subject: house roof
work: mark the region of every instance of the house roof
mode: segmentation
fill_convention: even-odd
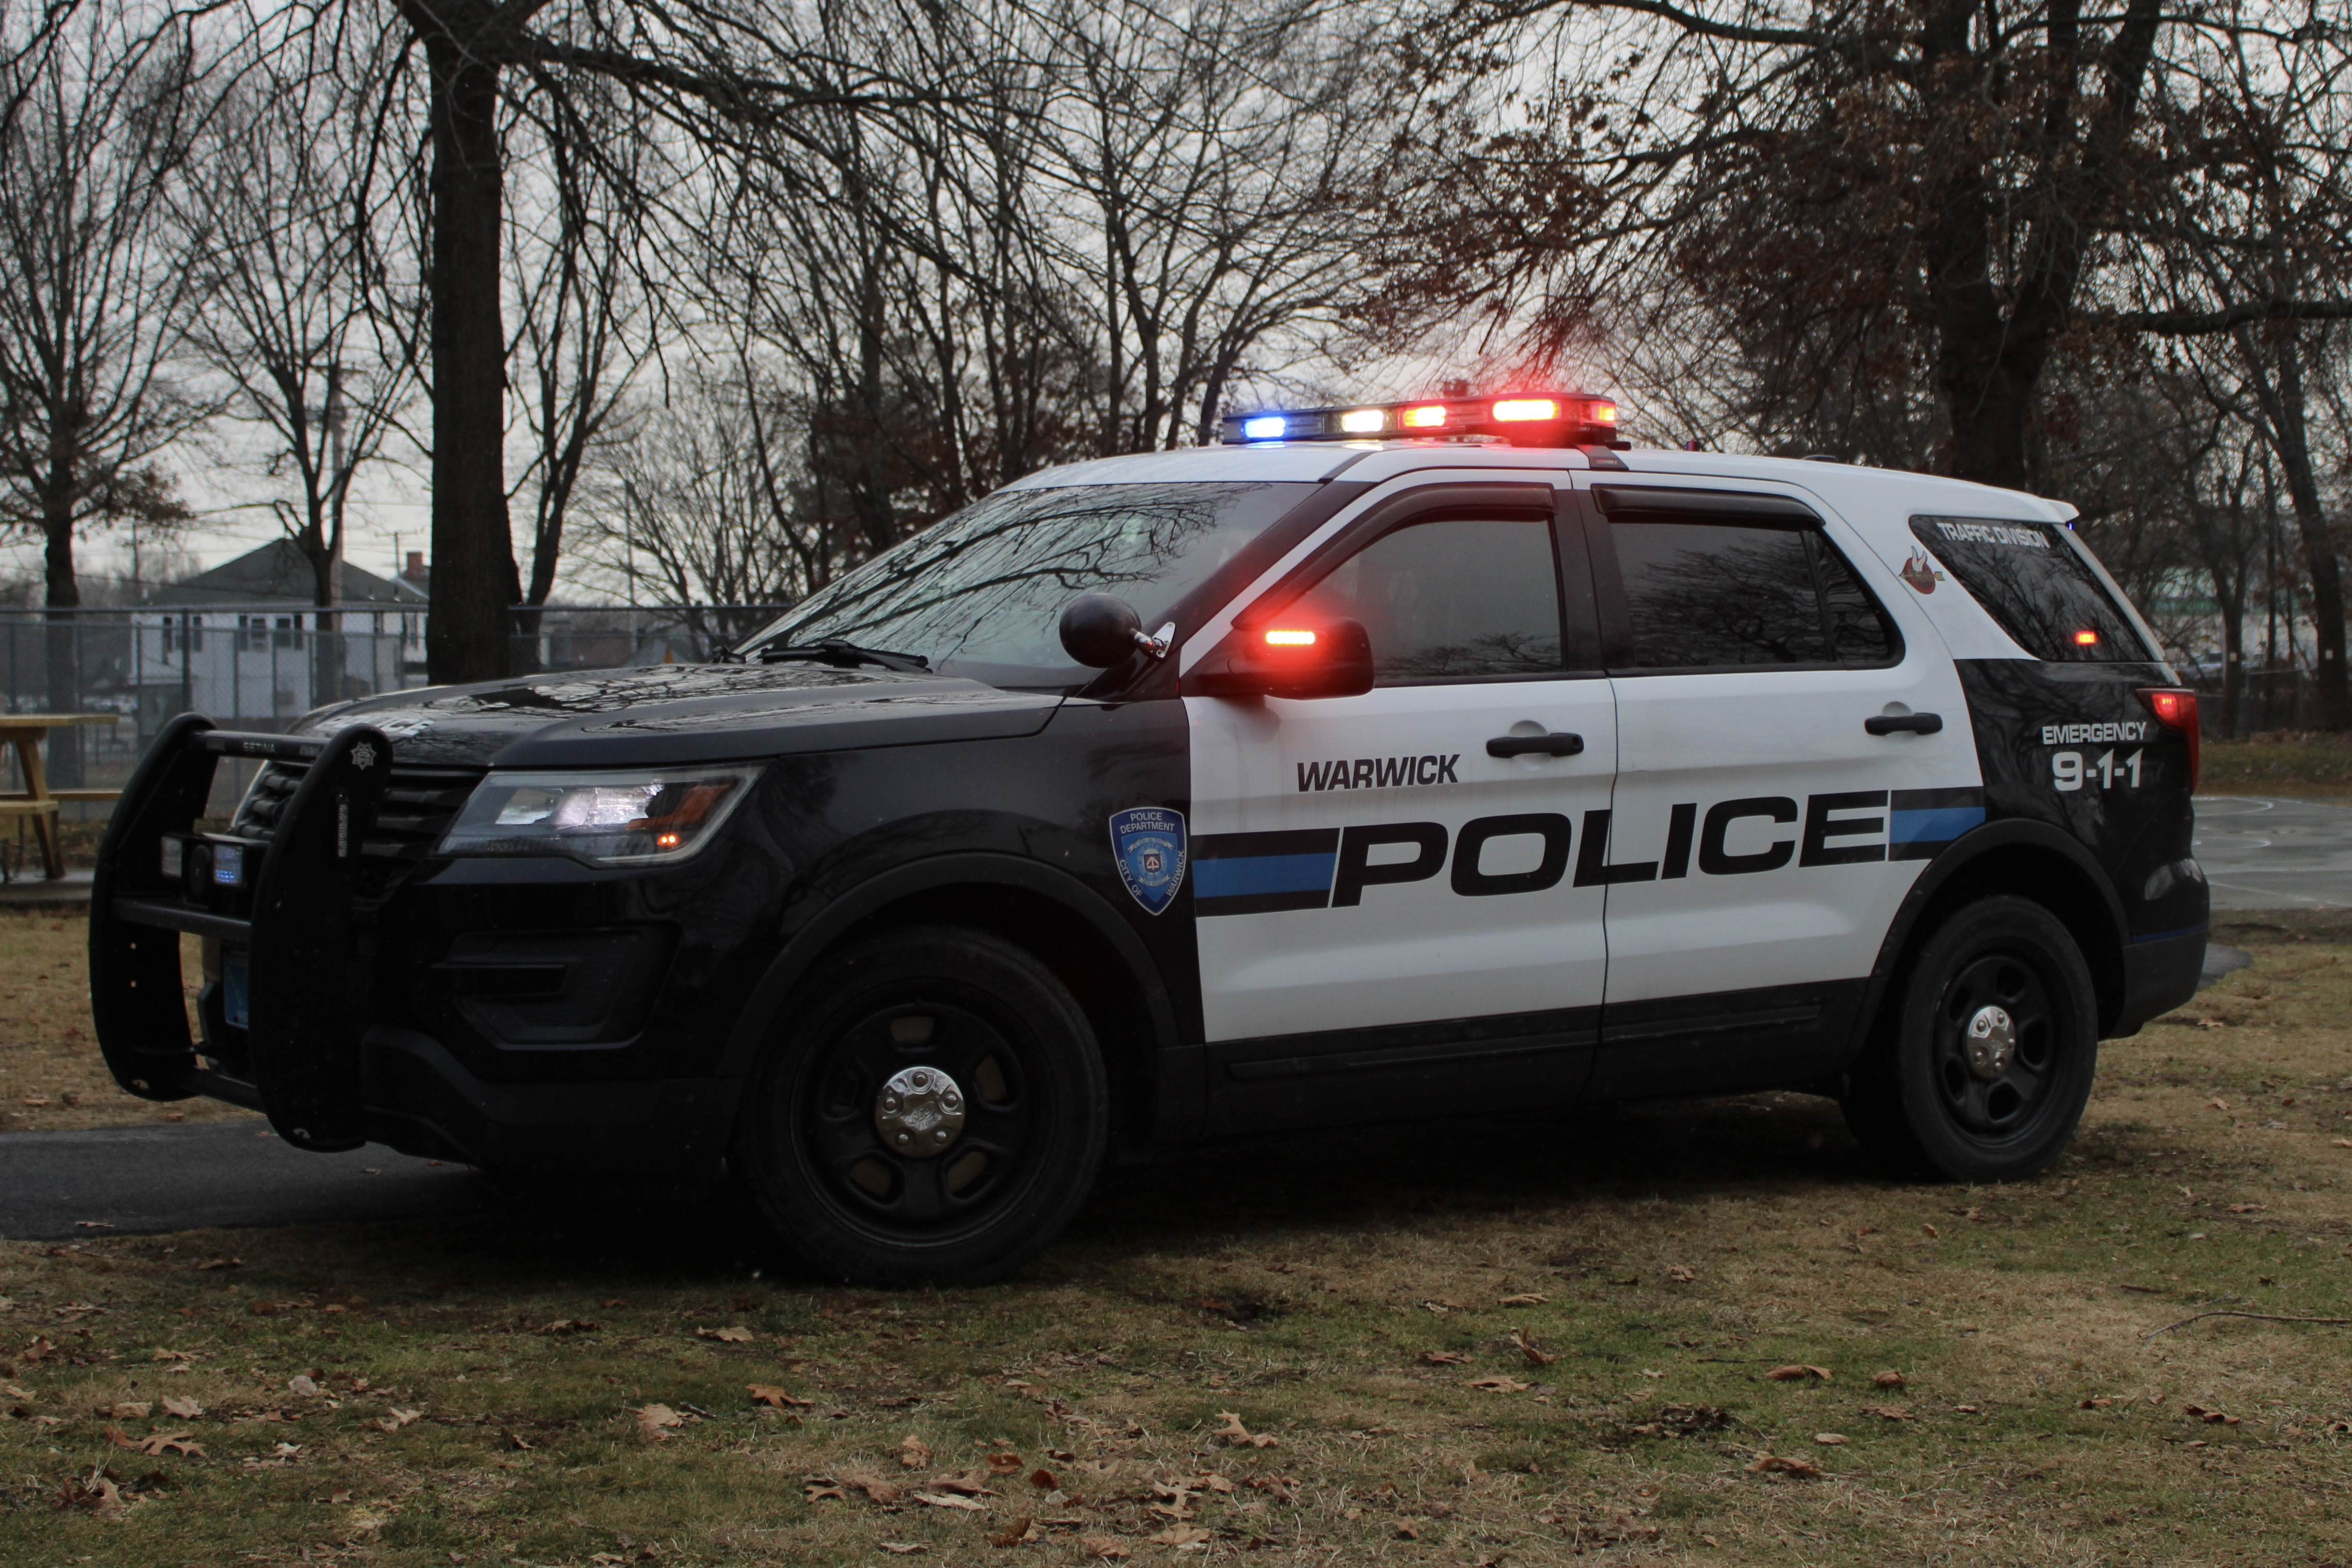
[[[310,563],[291,538],[280,538],[216,567],[152,591],[141,601],[144,607],[275,604],[311,606],[314,599],[314,576]],[[346,561],[341,563],[338,601],[341,604],[393,604],[424,607],[428,596],[411,581],[381,577]]]

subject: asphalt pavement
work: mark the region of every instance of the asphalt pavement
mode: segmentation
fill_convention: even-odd
[[[336,1155],[310,1154],[288,1145],[257,1120],[240,1122],[0,1134],[0,1238],[49,1239],[214,1228],[425,1218],[461,1213],[497,1200],[487,1178],[467,1167],[416,1159],[377,1145]]]
[[[2194,852],[2206,873],[2217,911],[2293,907],[2352,907],[2352,806],[2269,798],[2217,796],[2197,799]]]

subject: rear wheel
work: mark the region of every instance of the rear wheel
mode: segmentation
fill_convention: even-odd
[[[789,1003],[786,1021],[750,1083],[738,1148],[747,1189],[782,1243],[823,1276],[862,1283],[978,1282],[1006,1273],[1046,1246],[1082,1204],[1101,1160],[1108,1122],[1108,1087],[1099,1052],[1086,1016],[1055,976],[1030,955],[993,936],[959,928],[928,927],[893,933],[824,959],[821,977]]]
[[[2025,899],[2000,895],[1969,904],[1948,916],[1924,943],[1900,980],[1886,1027],[1853,1075],[1843,1105],[1848,1124],[1873,1155],[1904,1174],[1973,1182],[2015,1180],[2035,1174],[2063,1152],[2079,1123],[2095,1072],[2098,1031],[2095,996],[2088,967],[2069,932],[2045,907]]]

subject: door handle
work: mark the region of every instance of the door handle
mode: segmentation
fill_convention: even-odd
[[[1533,754],[1564,757],[1580,754],[1584,748],[1583,737],[1563,731],[1534,736],[1508,736],[1492,738],[1486,743],[1486,750],[1489,756],[1500,758]]]
[[[1864,719],[1865,732],[1873,736],[1884,736],[1904,732],[1928,735],[1940,732],[1944,725],[1940,716],[1929,711],[1899,716],[1876,716]]]

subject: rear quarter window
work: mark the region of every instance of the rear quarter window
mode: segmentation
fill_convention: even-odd
[[[2121,608],[2056,525],[2007,519],[1923,515],[1911,517],[1912,532],[2023,650],[2044,662],[2146,663],[2156,658]]]

